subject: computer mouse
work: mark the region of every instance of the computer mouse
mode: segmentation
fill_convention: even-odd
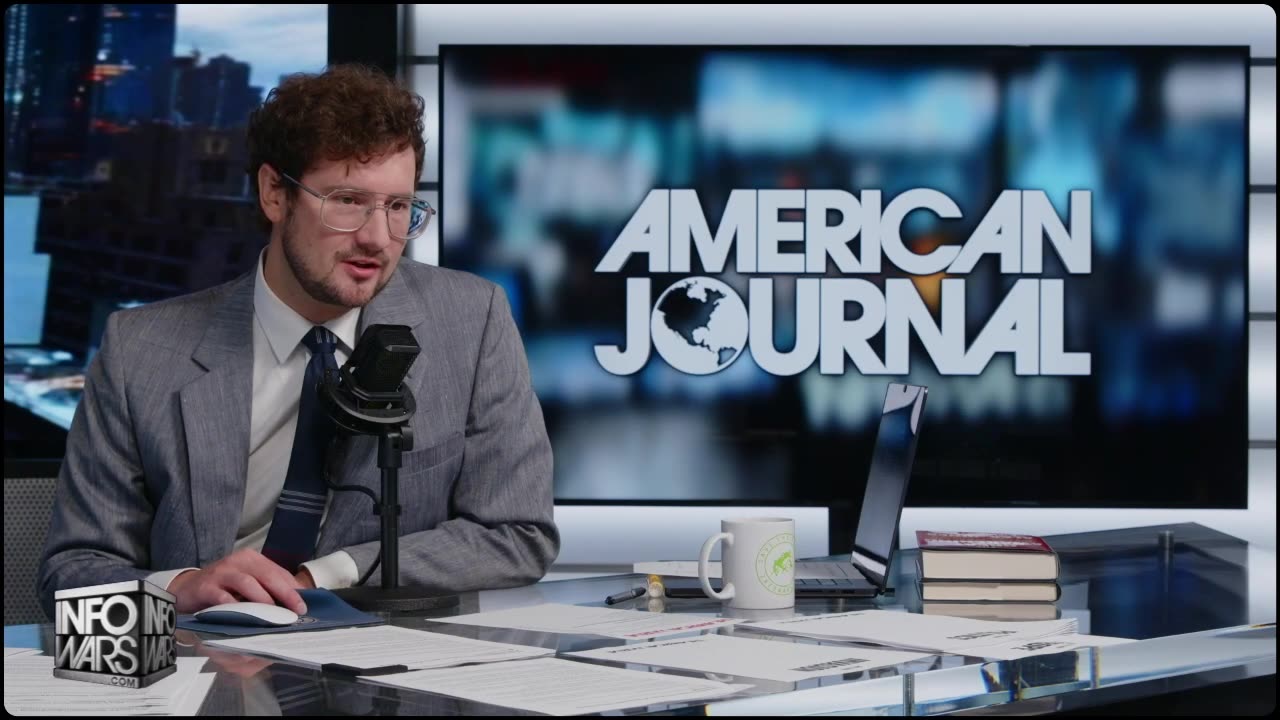
[[[279,627],[291,625],[297,622],[299,617],[296,613],[286,608],[270,604],[253,602],[233,602],[210,607],[193,614],[195,618],[202,622],[232,625],[263,627]]]

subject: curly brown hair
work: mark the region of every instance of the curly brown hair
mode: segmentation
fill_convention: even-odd
[[[415,155],[416,178],[421,176],[425,151],[423,114],[425,102],[419,95],[400,86],[379,70],[359,64],[332,65],[320,74],[293,74],[272,90],[265,101],[249,118],[247,136],[249,163],[247,171],[253,197],[259,198],[258,173],[263,163],[298,179],[318,161],[353,159],[364,162],[412,147]],[[271,224],[259,207],[259,216],[264,228],[270,230]],[[298,188],[288,184],[288,197],[292,200]]]

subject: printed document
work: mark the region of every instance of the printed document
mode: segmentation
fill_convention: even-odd
[[[177,671],[146,688],[130,689],[95,683],[53,677],[54,657],[40,655],[19,655],[4,660],[4,702],[6,711],[15,715],[60,715],[89,716],[114,715],[196,715],[214,683],[215,674],[200,672],[208,658],[177,657]]]
[[[968,654],[989,659],[1000,660],[1014,660],[1034,655],[1058,653],[1092,647],[1102,647],[1132,642],[1132,639],[1088,635],[1067,634],[1041,638],[1036,640],[1025,640],[983,647]]]
[[[625,610],[557,604],[544,604],[535,606],[433,619],[434,622],[465,624],[553,633],[597,635],[622,639],[647,639],[732,625],[743,620],[700,615],[672,613],[653,613],[635,610]]]
[[[855,672],[909,662],[930,656],[926,654],[846,646],[840,647],[791,642],[787,640],[753,639],[716,635],[705,635],[699,637],[630,645],[569,653],[573,656],[625,663],[634,663],[784,682],[796,682],[812,678]]]
[[[1051,621],[1019,622],[986,621],[949,616],[940,616],[878,610],[866,610],[800,617],[774,621],[747,623],[742,627],[823,639],[859,642],[938,653],[949,653],[982,656],[972,649],[1001,644],[1013,644],[1076,632],[1075,618]]]
[[[527,659],[555,654],[555,650],[471,639],[395,626],[382,625],[324,631],[268,635],[234,639],[205,641],[208,645],[243,652],[279,658],[310,666],[334,663],[365,669],[404,664],[409,670],[450,667],[465,664]]]
[[[374,683],[429,692],[512,708],[560,716],[592,713],[680,702],[689,702],[722,698],[752,687],[658,673],[633,671],[553,658],[544,658],[506,663],[417,672],[367,678]]]

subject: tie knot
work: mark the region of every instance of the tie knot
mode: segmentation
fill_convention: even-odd
[[[334,354],[336,347],[336,338],[333,333],[323,326],[316,326],[309,331],[303,338],[303,342],[314,356],[322,352],[330,354]]]

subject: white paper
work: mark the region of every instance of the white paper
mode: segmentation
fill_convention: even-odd
[[[432,618],[434,622],[452,623],[566,634],[585,634],[624,639],[646,639],[722,627],[739,623],[742,619],[722,618],[700,615],[672,613],[654,613],[632,610],[586,607],[563,604],[542,604],[536,606],[442,618]]]
[[[1035,655],[1057,653],[1091,647],[1101,647],[1132,642],[1132,639],[1072,634],[1064,634],[1027,641],[1022,641],[982,647],[969,653],[986,659],[1005,660],[1013,660]]]
[[[404,665],[411,670],[449,667],[472,663],[485,663],[525,659],[554,655],[556,650],[471,639],[407,628],[386,625],[310,632],[270,634],[245,638],[205,641],[209,645],[250,653],[285,659],[306,665],[317,666],[327,663],[336,663],[361,668],[374,668],[392,665]]]
[[[440,694],[517,709],[559,716],[602,712],[661,704],[722,698],[752,687],[656,673],[632,671],[552,658],[532,660],[367,678],[370,682]]]
[[[699,577],[698,562],[694,561],[661,561],[657,562],[638,562],[633,564],[633,572],[640,574],[654,574],[669,577],[684,577],[695,578]],[[720,578],[722,571],[720,562],[709,562],[708,566],[709,578]]]
[[[178,657],[176,672],[146,688],[132,689],[53,677],[54,657],[26,655],[4,659],[4,701],[6,710],[15,715],[196,715],[213,685],[215,675],[200,673],[208,658]]]
[[[901,664],[930,656],[926,654],[865,648],[824,646],[783,640],[751,639],[718,635],[705,635],[694,638],[640,643],[617,647],[569,653],[573,656],[617,662],[642,664],[785,682],[794,682],[819,677],[842,674]]]
[[[1016,644],[1055,635],[1076,632],[1075,619],[1026,622],[1005,622],[876,610],[867,610],[800,617],[774,621],[748,623],[743,627],[824,639],[862,642],[930,652],[978,655],[971,649],[1003,644]]]
[[[19,656],[28,655],[37,655],[40,651],[35,649],[25,648],[16,648],[4,647],[4,658],[6,659]]]
[[[697,561],[660,561],[658,562],[638,562],[633,564],[633,572],[640,574],[654,574],[666,577],[680,577],[695,578],[699,576]],[[805,561],[797,562],[794,567],[794,579],[826,579],[846,577],[861,577],[856,571],[845,573],[839,572],[836,567],[842,563],[852,566],[847,558],[839,561]],[[722,573],[721,562],[709,562],[708,567],[709,578],[720,578]]]

